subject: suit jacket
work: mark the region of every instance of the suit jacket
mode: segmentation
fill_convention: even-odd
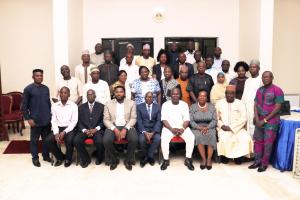
[[[179,78],[179,72],[180,74],[179,69],[179,63],[178,63],[174,66],[173,67],[173,74],[175,79]],[[187,65],[188,69],[188,78],[190,78],[194,73],[194,69],[193,65],[189,63],[184,63]]]
[[[78,127],[81,132],[84,129],[93,129],[99,126],[101,130],[105,129],[103,122],[103,119],[104,105],[95,101],[93,108],[92,113],[90,113],[88,101],[79,107],[79,111]]]
[[[162,124],[161,121],[161,109],[159,105],[155,103],[152,104],[151,117],[151,121],[147,110],[146,103],[142,103],[137,106],[137,123],[139,132],[141,133],[144,131],[152,131],[156,133],[161,133]]]
[[[153,74],[157,75],[156,76],[157,81],[159,82],[161,79],[162,73],[164,72],[162,72],[160,64],[158,64],[154,66],[153,69]]]
[[[104,107],[104,125],[109,129],[115,126],[116,118],[116,109],[117,101],[118,100],[114,99],[110,101],[106,103],[106,104]],[[126,99],[124,99],[124,109],[126,125],[124,126],[127,126],[131,128],[133,128],[136,123],[137,118],[136,109],[136,105],[134,101]]]

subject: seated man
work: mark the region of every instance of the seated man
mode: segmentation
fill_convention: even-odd
[[[117,167],[118,163],[116,152],[114,145],[114,141],[116,140],[120,141],[124,139],[128,140],[127,149],[127,153],[126,158],[124,162],[126,169],[132,170],[132,168],[134,153],[138,143],[138,137],[134,126],[136,122],[137,115],[136,114],[136,106],[134,101],[125,99],[125,88],[122,86],[117,86],[114,91],[115,99],[111,100],[112,101],[107,102],[104,108],[104,124],[106,127],[105,133],[103,139],[103,143],[106,150],[110,159],[110,170],[114,170]]]
[[[57,160],[54,166],[60,166],[63,162],[64,158],[65,160],[64,166],[67,167],[71,166],[73,151],[73,139],[75,135],[74,129],[77,123],[78,119],[78,108],[76,104],[68,99],[70,95],[70,90],[66,87],[62,87],[60,90],[60,101],[53,104],[51,109],[52,115],[51,123],[52,125],[53,134],[50,134],[46,139],[46,144],[49,150],[53,153]],[[60,148],[56,145],[61,143],[64,142],[66,147],[66,157],[62,152]]]
[[[171,92],[171,99],[163,104],[162,108],[161,117],[163,124],[161,139],[161,147],[164,159],[164,160],[161,166],[161,170],[165,170],[169,165],[169,144],[172,138],[176,136],[180,137],[185,141],[186,145],[186,158],[184,163],[188,168],[190,170],[194,170],[194,167],[192,163],[192,155],[194,147],[195,141],[195,137],[189,127],[190,116],[189,115],[189,109],[188,104],[180,100],[180,89],[174,87]]]
[[[100,103],[95,101],[96,95],[94,90],[91,89],[87,91],[87,96],[88,102],[81,105],[78,110],[79,115],[78,124],[78,132],[74,140],[74,144],[79,154],[80,159],[82,168],[86,168],[91,162],[91,159],[86,149],[85,150],[85,145],[84,141],[88,138],[92,138],[95,146],[97,155],[96,160],[96,165],[100,165],[103,159],[103,145],[102,140],[105,128],[103,122],[103,117],[104,105]]]
[[[155,103],[153,103],[153,93],[148,91],[145,95],[145,103],[139,104],[137,107],[137,122],[139,134],[139,143],[142,151],[143,157],[143,158],[140,162],[140,166],[143,167],[149,162],[149,164],[153,166],[155,163],[154,156],[155,150],[159,147],[160,143],[161,123],[161,110],[159,105]]]
[[[216,105],[216,109],[218,118],[218,122],[217,126],[219,141],[217,145],[218,154],[222,156],[222,161],[224,164],[228,163],[228,158],[233,158],[236,164],[242,164],[242,157],[253,153],[253,144],[252,140],[250,136],[246,131],[245,127],[247,120],[246,109],[244,104],[239,100],[235,98],[235,85],[230,85],[226,87],[225,96],[226,98],[218,101]]]

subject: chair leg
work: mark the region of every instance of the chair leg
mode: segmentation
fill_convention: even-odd
[[[18,120],[16,123],[17,132],[20,132],[20,124]]]
[[[24,118],[21,123],[22,123],[22,129],[26,129],[25,128]]]
[[[16,133],[16,129],[14,121],[12,124],[13,132],[14,133]]]

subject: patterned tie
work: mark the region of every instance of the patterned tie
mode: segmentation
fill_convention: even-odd
[[[147,105],[147,110],[149,117],[150,121],[151,119],[151,112],[150,105]]]

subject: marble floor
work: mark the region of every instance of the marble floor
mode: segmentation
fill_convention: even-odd
[[[250,163],[245,163],[238,167],[232,163],[227,165],[214,163],[212,170],[200,170],[198,160],[194,160],[195,171],[190,171],[183,165],[184,155],[178,155],[171,157],[171,164],[166,171],[161,171],[157,163],[153,166],[146,165],[143,169],[138,165],[134,166],[132,171],[127,171],[122,163],[116,170],[110,171],[108,167],[104,165],[97,166],[92,163],[88,168],[84,169],[74,164],[70,168],[58,167],[53,167],[48,163],[41,161],[42,167],[38,168],[32,166],[30,154],[2,154],[9,142],[0,141],[0,200],[31,200],[40,199],[44,200],[57,199],[98,199],[117,200],[137,199],[142,200],[167,199],[173,200],[182,199],[215,199],[272,200],[300,200],[300,179],[294,179],[291,172],[281,172],[271,167],[264,173],[257,173],[256,170],[250,170],[247,168]],[[29,139],[29,129],[24,130],[24,137],[17,134],[10,133],[10,139],[13,140]]]

